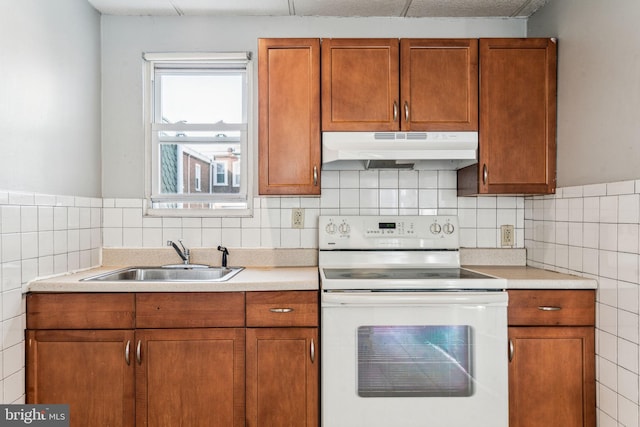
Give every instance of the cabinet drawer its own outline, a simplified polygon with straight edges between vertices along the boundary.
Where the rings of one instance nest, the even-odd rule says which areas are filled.
[[[595,291],[591,290],[509,290],[508,322],[510,326],[517,325],[551,325],[584,326],[595,325]]]
[[[27,329],[132,329],[134,325],[134,295],[125,293],[48,293],[40,294],[36,293],[27,295]]]
[[[278,327],[297,326],[318,326],[318,293],[315,291],[292,291],[270,292],[248,292],[246,298],[246,315],[248,327],[269,327],[274,326]]]
[[[244,327],[244,292],[219,292],[195,293],[136,293],[136,328],[183,328],[206,327]]]

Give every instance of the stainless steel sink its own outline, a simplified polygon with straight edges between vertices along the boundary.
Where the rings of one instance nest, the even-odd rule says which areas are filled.
[[[220,282],[227,281],[241,271],[244,267],[203,267],[191,268],[187,266],[182,268],[176,268],[176,266],[171,266],[171,268],[159,267],[130,267],[82,279],[84,281],[109,281],[174,282]]]

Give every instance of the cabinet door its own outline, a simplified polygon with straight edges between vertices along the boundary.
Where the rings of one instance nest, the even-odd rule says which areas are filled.
[[[399,130],[399,39],[323,39],[322,44],[322,131],[390,131]]]
[[[595,380],[594,327],[509,327],[509,334],[512,351],[509,367],[509,389],[510,427],[562,426],[567,427],[595,427]]]
[[[319,39],[259,39],[258,45],[259,105],[259,193],[266,195],[309,195],[320,194],[319,174],[320,170],[320,49]]]
[[[478,41],[469,39],[401,39],[401,121],[403,130],[434,131],[476,131],[478,127]]]
[[[248,328],[247,332],[247,425],[254,427],[263,426],[294,427],[316,427],[319,422],[319,373],[318,332],[317,328]]]
[[[136,345],[140,346],[136,356],[136,426],[167,427],[182,426],[199,427],[244,427],[244,365],[245,337],[243,328],[221,328],[217,329],[165,329],[136,331]]]
[[[70,416],[70,425],[74,427],[99,426],[134,426],[134,367],[132,350],[134,337],[133,330],[28,330],[26,336],[27,342],[26,359],[27,403],[36,404],[69,404]]]
[[[550,39],[480,39],[480,109],[479,164],[459,170],[458,179],[459,194],[549,194],[555,192],[556,170],[556,42]]]

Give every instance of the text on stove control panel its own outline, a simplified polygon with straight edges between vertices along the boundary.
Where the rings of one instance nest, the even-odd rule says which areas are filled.
[[[438,215],[436,216],[399,216],[395,217],[379,216],[321,216],[319,220],[319,239],[321,247],[333,248],[370,247],[429,248],[434,247],[457,248],[459,240],[457,216]]]

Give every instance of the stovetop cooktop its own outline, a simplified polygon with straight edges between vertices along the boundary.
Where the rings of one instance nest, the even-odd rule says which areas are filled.
[[[410,280],[415,279],[424,280],[477,279],[490,279],[493,277],[472,271],[460,268],[388,268],[384,269],[378,268],[323,268],[325,278],[330,280],[341,279],[365,280],[368,279]]]

